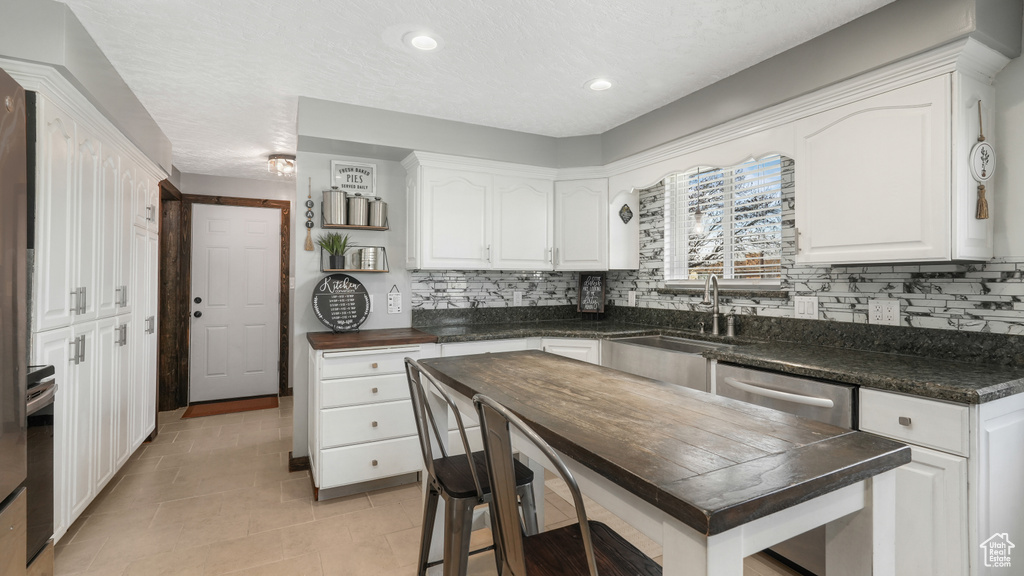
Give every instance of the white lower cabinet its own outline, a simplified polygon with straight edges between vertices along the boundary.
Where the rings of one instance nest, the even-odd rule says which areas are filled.
[[[527,339],[523,338],[514,339],[495,340],[453,343],[448,343],[440,345],[442,357],[459,356],[486,353],[508,352],[513,351],[519,351],[528,349],[528,344]]]
[[[1024,484],[1018,480],[1024,476],[1024,393],[980,404],[966,405],[862,388],[860,392],[860,429],[911,444],[912,462],[896,470],[896,574],[913,576],[993,575],[1007,573],[1005,569],[985,565],[983,544],[990,538],[1024,533]]]
[[[966,573],[967,515],[967,458],[914,446],[912,450],[912,462],[896,470],[897,541],[896,554],[896,574],[911,576],[959,576]]]
[[[323,350],[309,349],[310,383],[309,408],[309,454],[314,483],[318,490],[333,489],[421,471],[423,466],[405,372],[404,359],[433,355],[434,345],[428,344],[365,349],[339,350]]]
[[[600,364],[600,348],[598,340],[544,338],[542,341],[542,350],[554,354],[594,364]]]

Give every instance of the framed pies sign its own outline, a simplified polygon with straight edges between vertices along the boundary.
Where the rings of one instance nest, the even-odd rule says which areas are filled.
[[[349,194],[360,193],[364,196],[376,196],[376,165],[338,160],[331,160],[331,167],[332,178],[331,185]]]
[[[312,303],[314,313],[320,322],[335,332],[355,331],[364,323],[368,316],[370,307],[370,300],[369,295],[363,284],[353,277],[346,274],[331,274],[322,279],[313,290]]]
[[[605,275],[602,273],[581,273],[579,278],[578,289],[578,311],[585,313],[603,313],[605,310]]]

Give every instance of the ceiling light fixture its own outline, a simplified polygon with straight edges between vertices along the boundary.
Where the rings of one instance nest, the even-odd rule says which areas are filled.
[[[438,47],[438,42],[432,36],[421,34],[411,38],[410,43],[412,46],[420,50],[427,51],[432,51]]]
[[[606,79],[599,78],[593,80],[588,83],[589,89],[596,91],[603,91],[608,89],[612,87],[612,83]]]
[[[280,175],[287,175],[294,174],[296,167],[296,158],[294,155],[282,154],[273,154],[268,157],[268,172]]]

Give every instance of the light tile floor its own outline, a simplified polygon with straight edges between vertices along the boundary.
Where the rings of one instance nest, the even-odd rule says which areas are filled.
[[[315,503],[308,472],[287,473],[287,460],[292,438],[292,398],[282,398],[280,408],[276,409],[181,420],[183,409],[159,414],[157,441],[142,446],[56,545],[56,575],[151,576],[249,575],[408,576],[415,574],[422,510],[420,486],[414,484]],[[545,496],[548,529],[572,522],[573,508],[548,487]],[[744,576],[785,576],[793,574],[768,558],[748,557]],[[470,576],[496,575],[492,552],[471,557]],[[473,548],[490,544],[490,532],[481,529],[473,534]]]

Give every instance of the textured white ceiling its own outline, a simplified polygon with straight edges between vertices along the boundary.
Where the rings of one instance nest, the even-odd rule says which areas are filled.
[[[175,165],[183,172],[266,179],[266,154],[294,151],[297,96],[305,96],[558,137],[600,133],[668,103],[876,9],[892,0],[301,0],[65,0],[173,143]],[[417,54],[399,44],[402,31],[429,28],[443,38],[443,50]],[[604,76],[616,83],[612,90],[597,93],[583,87],[588,80]]]

